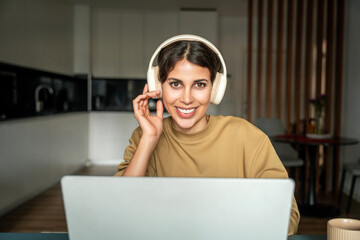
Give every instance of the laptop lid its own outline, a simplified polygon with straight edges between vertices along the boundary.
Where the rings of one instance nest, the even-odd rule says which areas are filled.
[[[285,240],[287,237],[294,186],[294,182],[290,179],[244,179],[222,178],[151,178],[147,177],[139,178],[117,177],[82,176],[64,176],[61,181],[66,217],[70,240],[113,239],[142,239],[170,240],[183,239],[209,240],[214,239],[254,239]]]

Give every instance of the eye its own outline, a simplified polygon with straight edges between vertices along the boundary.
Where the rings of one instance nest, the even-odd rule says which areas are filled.
[[[197,86],[195,87],[201,88],[205,88],[206,87],[206,83],[201,82],[197,82],[195,85]]]
[[[170,83],[170,87],[171,86],[175,88],[178,88],[182,85],[179,83],[180,82],[174,81]]]

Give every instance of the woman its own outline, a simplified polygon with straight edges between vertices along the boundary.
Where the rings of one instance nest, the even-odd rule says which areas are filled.
[[[119,165],[117,176],[151,176],[186,177],[216,177],[239,178],[288,178],[287,173],[276,153],[268,137],[262,132],[244,119],[228,116],[213,116],[206,113],[211,101],[215,78],[221,69],[221,62],[218,55],[207,45],[203,41],[189,40],[178,40],[162,48],[158,56],[158,78],[161,83],[161,90],[149,91],[146,84],[143,93],[133,100],[134,114],[140,126],[134,131],[124,155],[124,162]],[[292,208],[289,231],[289,235],[296,233],[300,217],[296,202],[294,198]],[[163,119],[163,105],[158,99],[156,115],[151,116],[148,106],[148,99],[162,96],[163,103],[171,117]]]

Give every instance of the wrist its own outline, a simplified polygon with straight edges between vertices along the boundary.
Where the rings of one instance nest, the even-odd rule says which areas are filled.
[[[143,144],[148,147],[151,147],[153,149],[155,148],[159,140],[160,136],[151,135],[145,134],[143,134],[140,139],[139,145],[142,144]]]
[[[143,131],[141,137],[141,139],[143,139],[147,141],[158,141],[158,140],[160,137],[162,132],[158,133],[159,132],[149,132]]]

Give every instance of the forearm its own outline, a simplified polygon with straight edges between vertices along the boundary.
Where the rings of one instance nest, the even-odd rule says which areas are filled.
[[[142,136],[139,143],[138,147],[131,160],[129,164],[122,175],[123,176],[138,176],[138,177],[147,175],[146,174],[146,173],[149,161],[158,141],[158,139],[151,137]]]

